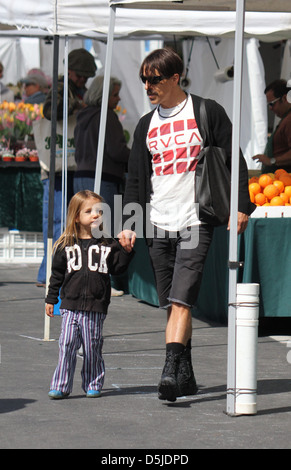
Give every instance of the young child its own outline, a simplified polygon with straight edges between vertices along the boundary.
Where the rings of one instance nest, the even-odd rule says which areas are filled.
[[[68,207],[67,224],[65,231],[55,244],[52,268],[45,308],[48,316],[53,317],[54,304],[58,303],[59,289],[61,299],[60,312],[62,316],[62,324],[59,342],[59,361],[52,379],[49,394],[50,399],[63,399],[71,393],[76,362],[77,350],[83,345],[82,387],[88,397],[98,397],[104,383],[105,369],[102,353],[103,338],[102,334],[104,322],[110,301],[111,291],[110,274],[119,274],[125,271],[133,255],[131,248],[125,250],[114,238],[106,238],[102,235],[100,223],[101,209],[103,198],[91,191],[85,190],[77,193],[73,196]]]

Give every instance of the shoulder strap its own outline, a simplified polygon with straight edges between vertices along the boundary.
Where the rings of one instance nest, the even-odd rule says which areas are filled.
[[[203,136],[204,142],[207,138],[208,144],[210,144],[210,136],[208,122],[207,114],[206,109],[205,101],[202,97],[200,105],[200,118],[201,128],[203,132],[204,135]]]

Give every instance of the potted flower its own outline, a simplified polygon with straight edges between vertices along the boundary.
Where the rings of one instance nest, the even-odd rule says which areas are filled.
[[[39,160],[38,155],[38,151],[34,149],[32,150],[30,150],[29,156],[29,160],[35,162]]]
[[[11,151],[9,150],[5,150],[2,154],[2,160],[5,161],[14,161],[15,157]]]
[[[19,143],[22,147],[26,141],[28,143],[34,140],[32,122],[43,118],[43,105],[25,103],[22,101],[16,103],[4,101],[0,104],[0,138],[10,139],[10,148],[18,147]]]
[[[27,160],[29,156],[30,151],[25,147],[21,149],[20,149],[16,152],[15,161],[22,161],[22,162]]]

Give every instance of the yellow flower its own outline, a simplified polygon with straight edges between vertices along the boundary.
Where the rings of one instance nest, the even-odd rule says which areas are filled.
[[[11,112],[15,111],[16,107],[15,103],[13,102],[9,102],[8,105],[9,112]]]

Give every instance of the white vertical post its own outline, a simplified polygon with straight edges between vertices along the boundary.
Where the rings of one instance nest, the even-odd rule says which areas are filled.
[[[67,153],[68,155],[67,147],[68,141],[67,137],[68,119],[68,36],[65,36],[64,59],[64,83],[63,106],[63,129],[62,162],[62,200],[61,223],[61,234],[65,228],[66,222],[67,198]]]
[[[227,376],[227,414],[232,415],[236,414],[235,392],[236,390],[236,295],[237,273],[237,214],[238,208],[239,154],[240,148],[241,98],[242,67],[245,11],[245,0],[236,0],[236,22],[235,41],[234,84],[233,107],[232,155],[231,188],[230,225],[229,244],[229,295],[228,318],[228,353]]]
[[[236,359],[237,363],[236,372],[236,414],[251,415],[256,414],[257,410],[257,344],[259,316],[259,284],[245,284],[237,284],[237,310],[236,329],[237,333],[236,350]]]
[[[109,28],[107,44],[104,74],[103,92],[102,96],[101,113],[100,125],[99,134],[96,167],[95,176],[94,191],[99,194],[100,192],[101,181],[103,161],[103,156],[105,139],[106,125],[108,104],[109,88],[111,66],[114,35],[114,31],[116,11],[116,6],[110,6],[110,13]]]
[[[46,257],[46,296],[48,291],[48,285],[51,273],[52,250],[53,238],[54,212],[55,175],[56,144],[57,111],[57,92],[58,70],[59,48],[59,36],[55,34],[54,39],[53,75],[52,96],[52,109],[51,132],[51,150],[50,161],[49,184],[48,218],[47,250]],[[50,318],[45,314],[44,329],[44,340],[49,342],[50,334]]]

